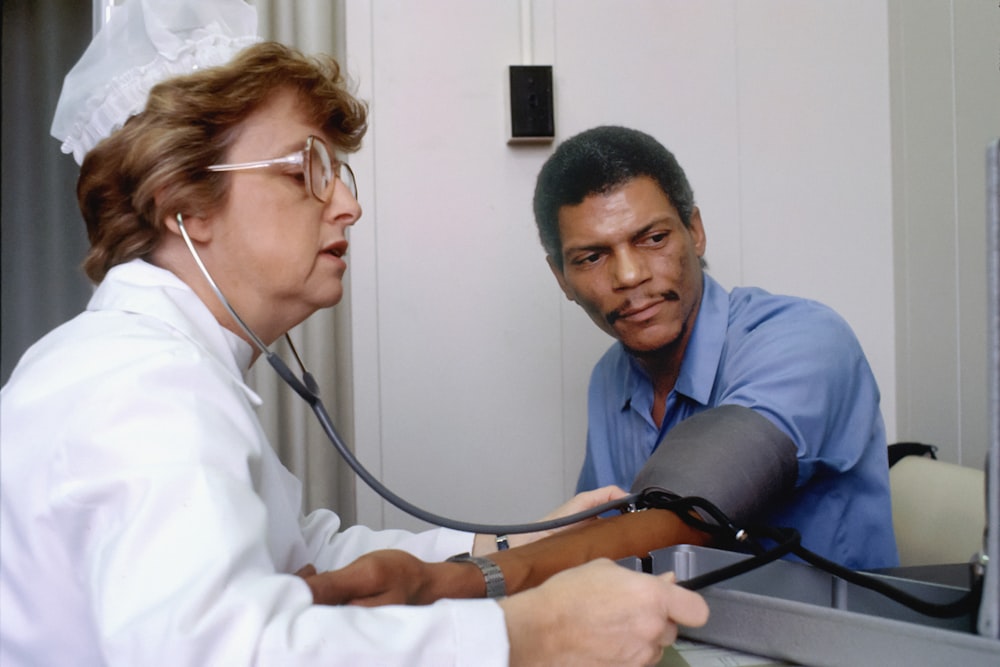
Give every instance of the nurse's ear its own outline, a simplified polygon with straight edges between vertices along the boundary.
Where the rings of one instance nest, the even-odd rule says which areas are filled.
[[[164,226],[167,232],[182,237],[181,230],[181,225],[192,240],[199,243],[206,243],[210,241],[212,237],[212,227],[208,222],[206,218],[194,215],[186,215],[180,212],[165,213],[163,218]]]
[[[182,237],[180,229],[182,225],[184,229],[194,242],[205,243],[209,242],[212,236],[211,231],[212,227],[204,217],[179,211],[171,211],[165,202],[167,198],[166,193],[166,188],[161,188],[154,196],[156,210],[163,211],[163,226],[166,233]]]

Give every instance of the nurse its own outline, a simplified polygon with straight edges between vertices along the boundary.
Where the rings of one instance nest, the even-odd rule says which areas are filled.
[[[638,665],[654,662],[682,624],[699,625],[708,617],[703,599],[662,577],[639,574],[602,559],[564,572],[529,590],[499,599],[441,600],[431,605],[334,606],[317,604],[304,575],[335,570],[374,550],[397,549],[432,562],[466,550],[482,557],[492,540],[440,528],[418,534],[343,527],[330,510],[302,515],[300,483],[280,464],[256,417],[261,401],[243,379],[258,355],[252,336],[269,345],[316,311],[342,299],[349,229],[361,216],[352,172],[339,156],[357,149],[366,130],[366,107],[346,91],[336,61],[308,58],[279,44],[256,42],[254,10],[242,0],[131,0],[120,6],[66,81],[53,130],[82,164],[77,193],[92,245],[83,266],[97,288],[85,312],[41,339],[26,353],[0,394],[0,665],[549,665],[553,664]],[[571,513],[622,493],[604,489],[573,499],[556,513]],[[460,579],[477,570],[474,563],[441,563]],[[221,302],[199,261],[233,310]]]

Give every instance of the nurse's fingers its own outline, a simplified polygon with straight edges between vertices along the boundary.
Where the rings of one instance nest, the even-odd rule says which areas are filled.
[[[672,571],[659,576],[662,581],[669,585],[666,613],[672,622],[690,627],[699,627],[705,624],[709,617],[709,608],[703,597],[697,593],[676,585],[676,574]],[[676,627],[672,631],[676,638]]]

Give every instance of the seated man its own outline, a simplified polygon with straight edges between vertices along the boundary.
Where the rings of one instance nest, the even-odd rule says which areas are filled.
[[[656,486],[674,494],[703,496],[744,520],[798,529],[804,547],[846,567],[860,569],[893,566],[898,560],[891,518],[886,442],[876,382],[856,337],[843,319],[820,303],[744,287],[727,292],[705,270],[706,231],[684,172],[670,152],[646,133],[620,127],[597,127],[570,138],[557,149],[540,171],[534,198],[535,217],[550,268],[567,297],[579,304],[599,327],[617,340],[593,369],[589,390],[587,452],[577,487],[582,490],[612,484],[637,490]],[[758,466],[749,485],[740,472]],[[658,463],[646,465],[655,450]]]
[[[568,298],[580,304],[599,327],[617,339],[593,370],[590,387],[587,455],[579,480],[579,491],[615,484],[639,492],[658,490],[665,496],[698,496],[718,506],[737,527],[762,525],[797,529],[804,548],[851,569],[890,567],[898,562],[891,516],[886,445],[877,385],[859,344],[846,322],[828,307],[805,299],[772,295],[758,288],[737,288],[728,293],[704,271],[705,230],[685,174],[670,152],[647,134],[620,127],[599,127],[565,141],[543,167],[538,178],[534,204],[536,220],[551,269]],[[482,575],[466,563],[424,563],[398,551],[370,554],[342,570],[307,577],[317,602],[367,604],[405,603],[425,604],[442,597],[477,597],[491,592],[483,577],[502,580],[507,594],[536,586],[557,572],[592,559],[643,556],[653,549],[679,544],[717,544],[715,537],[690,525],[672,511],[649,510],[588,522],[527,545],[490,554]]]

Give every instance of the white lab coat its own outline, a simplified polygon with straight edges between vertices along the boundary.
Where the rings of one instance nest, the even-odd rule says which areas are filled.
[[[383,547],[403,548],[427,560],[439,560],[472,547],[470,535],[442,529],[419,534],[354,527],[339,533],[340,519],[328,510],[301,516],[301,483],[279,462],[254,414],[261,400],[243,381],[251,354],[248,344],[219,326],[199,298],[172,274],[139,260],[114,268],[98,288],[86,312],[50,333],[27,352],[0,395],[0,665],[234,666],[239,665],[506,665],[508,648],[502,610],[491,600],[442,601],[427,607],[388,606],[372,609],[313,605],[308,585],[291,573],[311,562],[321,571],[345,565],[364,552]]]

